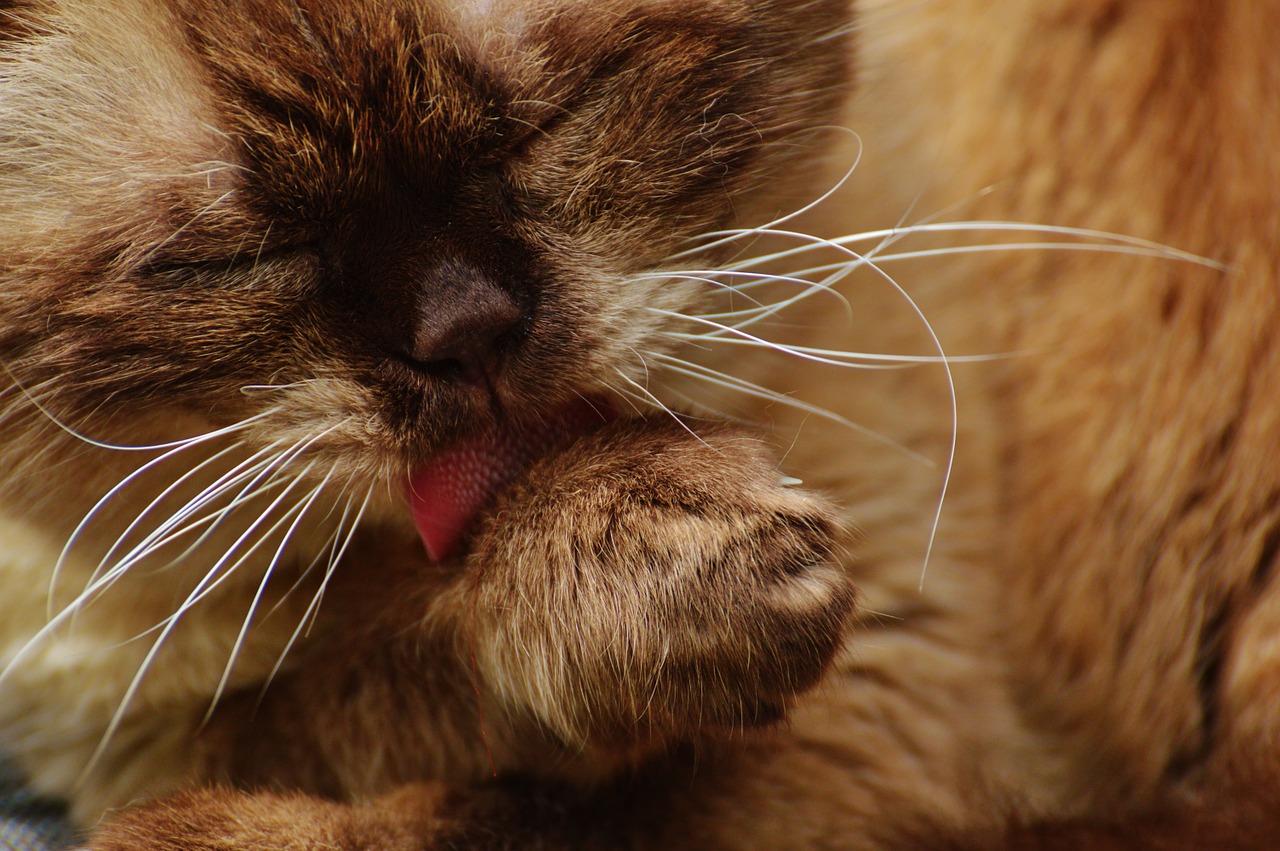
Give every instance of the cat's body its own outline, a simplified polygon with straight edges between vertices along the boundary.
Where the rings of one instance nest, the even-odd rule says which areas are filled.
[[[0,740],[44,791],[72,796],[80,819],[154,795],[95,834],[100,848],[448,847],[1089,847],[1266,845],[1280,788],[1275,747],[1275,498],[1277,251],[1274,246],[1278,67],[1267,46],[1280,14],[1262,2],[861,3],[858,18],[840,2],[378,3],[118,3],[4,3],[0,27],[0,358],[7,369],[0,503],[1,648],[12,663],[0,683]],[[756,308],[752,289],[718,302],[708,269],[766,253],[749,238],[682,258],[688,240],[731,222],[765,223],[832,185],[856,154],[835,124],[862,135],[863,165],[832,200],[775,228],[831,237],[918,220],[958,203],[958,217],[1097,228],[1221,261],[1058,249],[950,256],[893,267],[951,354],[1003,357],[952,364],[959,449],[934,547],[921,580],[953,434],[948,376],[939,364],[863,373],[753,346],[670,337],[710,330],[684,315]],[[812,349],[937,356],[921,316],[888,281],[866,270],[838,284],[851,310],[821,292],[744,332]],[[538,446],[465,537],[413,527],[412,510],[433,508],[433,460],[474,439],[480,458],[520,434]],[[265,485],[255,501],[139,560],[33,643],[33,634],[226,471],[245,471],[205,513]],[[52,421],[101,442],[154,447],[244,422],[228,435],[178,449],[94,507],[139,466],[164,454],[92,447]],[[634,418],[648,391],[701,417],[683,427],[656,410]],[[318,796],[200,792],[163,797],[211,781]],[[769,270],[786,275],[845,256],[781,257]],[[165,496],[109,559],[111,544],[160,493]],[[727,394],[694,375],[710,368],[740,382]],[[781,468],[823,499],[776,481]],[[766,431],[712,423],[733,414]],[[742,381],[800,399],[789,406]]]

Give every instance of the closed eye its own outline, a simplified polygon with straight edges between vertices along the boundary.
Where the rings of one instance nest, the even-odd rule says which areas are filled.
[[[229,255],[195,256],[176,254],[156,253],[133,267],[134,275],[148,279],[178,281],[193,280],[206,280],[213,276],[233,276],[239,274],[250,274],[260,266],[276,265],[280,263],[305,257],[317,257],[318,253],[314,245],[306,244],[301,246],[287,245],[272,246],[268,249],[252,251],[244,250]]]

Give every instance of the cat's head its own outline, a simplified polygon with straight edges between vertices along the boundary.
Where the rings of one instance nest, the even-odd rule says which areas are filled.
[[[33,0],[5,4],[0,63],[0,357],[13,380],[52,413],[97,438],[126,442],[142,422],[153,440],[171,415],[228,425],[262,415],[247,432],[261,443],[311,441],[307,450],[369,476],[401,475],[446,444],[502,418],[538,420],[572,402],[645,380],[645,354],[669,347],[662,331],[712,289],[705,281],[644,275],[746,210],[768,210],[774,188],[796,189],[796,154],[835,111],[848,75],[846,0],[119,0],[109,3]]]

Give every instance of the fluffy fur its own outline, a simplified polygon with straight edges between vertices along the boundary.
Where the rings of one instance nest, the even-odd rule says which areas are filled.
[[[94,848],[1113,848],[1264,847],[1280,829],[1275,717],[1276,433],[1276,205],[1280,62],[1268,44],[1280,16],[1268,3],[1112,0],[916,3],[755,0],[205,2],[14,0],[0,4],[0,346],[7,386],[0,424],[1,738],[44,791],[69,796]],[[580,396],[622,415],[585,435],[567,435],[500,491],[451,561],[426,560],[402,495],[408,473],[468,436],[548,418]],[[820,205],[806,207],[862,155],[854,175]]]

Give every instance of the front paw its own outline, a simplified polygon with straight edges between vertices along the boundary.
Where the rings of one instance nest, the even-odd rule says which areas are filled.
[[[363,805],[349,805],[299,794],[252,793],[222,788],[206,788],[186,791],[110,814],[92,832],[84,851],[276,851],[280,849],[328,849],[334,851],[425,851],[433,847],[443,823],[435,815],[444,794],[442,787],[421,784],[409,786]]]
[[[841,644],[854,604],[854,588],[832,561],[838,535],[832,511],[818,498],[781,484],[775,460],[756,436],[728,427],[700,428],[697,438],[672,421],[617,423],[532,466],[502,497],[483,522],[468,566],[476,573],[474,647],[489,684],[507,706],[528,711],[565,742],[583,745],[662,741],[781,720],[795,696],[815,685]]]

